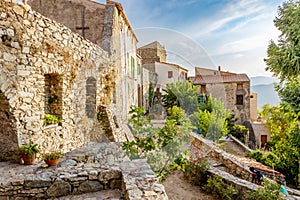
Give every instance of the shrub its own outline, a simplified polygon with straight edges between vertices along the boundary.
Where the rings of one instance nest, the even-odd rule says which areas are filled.
[[[172,108],[168,108],[167,113],[168,111],[168,114],[167,119],[170,120],[175,120],[176,124],[178,124],[178,125],[189,120],[184,110],[181,108],[177,106],[173,106]]]
[[[184,176],[189,180],[193,182],[193,184],[198,185],[203,185],[207,180],[207,172],[209,168],[209,164],[207,160],[204,156],[201,155],[199,151],[196,151],[194,155],[195,156],[191,155],[187,165],[184,172]]]
[[[257,161],[262,163],[268,166],[272,167],[276,167],[280,162],[280,160],[274,153],[270,152],[266,152],[259,150],[255,150],[251,152],[247,155],[247,156],[256,160]]]
[[[284,199],[281,193],[280,189],[280,185],[276,183],[273,183],[267,179],[264,179],[264,184],[263,188],[259,188],[255,191],[247,191],[245,194],[245,199],[248,200],[282,200]]]
[[[238,199],[238,191],[231,185],[227,185],[227,184],[223,182],[221,177],[212,177],[212,176],[207,180],[207,184],[202,187],[202,189],[206,192],[218,197],[221,199],[227,200]]]
[[[247,157],[252,158],[259,162],[261,162],[262,161],[263,153],[261,150],[254,150],[247,154]]]

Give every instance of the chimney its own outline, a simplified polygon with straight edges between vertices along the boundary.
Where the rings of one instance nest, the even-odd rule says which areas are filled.
[[[221,66],[218,66],[218,71],[221,71]]]

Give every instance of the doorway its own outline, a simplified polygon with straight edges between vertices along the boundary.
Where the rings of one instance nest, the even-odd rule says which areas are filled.
[[[265,146],[267,142],[267,135],[261,135],[261,148],[265,147]]]

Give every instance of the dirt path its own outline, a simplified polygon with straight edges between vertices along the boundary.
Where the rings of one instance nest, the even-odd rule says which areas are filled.
[[[214,197],[206,194],[200,190],[199,186],[195,186],[190,183],[186,180],[185,180],[181,171],[174,171],[166,180],[163,184],[165,187],[166,192],[170,200],[218,200]]]

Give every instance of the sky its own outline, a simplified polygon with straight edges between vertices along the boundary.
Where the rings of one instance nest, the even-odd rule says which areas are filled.
[[[271,39],[277,41],[280,32],[275,27],[273,21],[277,15],[278,8],[285,0],[164,0],[119,0],[123,7],[125,12],[139,39],[139,47],[156,40],[166,47],[168,55],[166,61],[181,64],[190,71],[190,75],[194,73],[194,66],[216,69],[220,65],[222,70],[238,73],[247,73],[249,77],[258,76],[273,76],[270,72],[265,71],[266,66],[263,59],[267,57],[266,50]],[[104,3],[104,0],[98,0],[98,2]]]
[[[183,67],[189,69],[189,75],[194,75],[194,66],[212,69],[217,69],[219,65],[223,71],[228,71],[236,73],[247,73],[248,77],[261,76],[273,76],[270,72],[265,71],[266,66],[263,60],[267,57],[266,51],[269,43],[272,38],[276,42],[280,33],[275,27],[273,21],[277,15],[278,8],[285,0],[114,0],[121,3],[127,16],[139,40],[138,47],[142,46],[154,41],[158,41],[167,49],[167,61],[173,63],[179,64]],[[94,0],[101,3],[105,3],[105,0]]]

